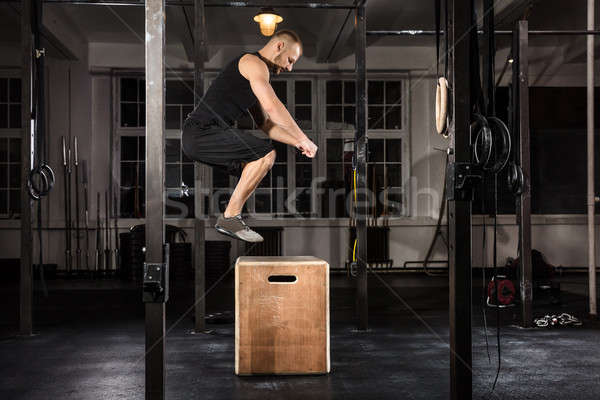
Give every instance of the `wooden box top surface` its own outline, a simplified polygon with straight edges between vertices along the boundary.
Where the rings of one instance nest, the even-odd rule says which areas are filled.
[[[325,265],[329,264],[327,262],[317,257],[311,256],[240,256],[236,262],[236,266],[256,266],[257,264],[264,265],[298,264]]]

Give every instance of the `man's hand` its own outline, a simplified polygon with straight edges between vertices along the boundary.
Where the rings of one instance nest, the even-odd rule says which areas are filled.
[[[316,155],[318,148],[310,139],[306,138],[296,144],[296,148],[300,151],[301,151],[303,155],[310,158],[314,158]]]

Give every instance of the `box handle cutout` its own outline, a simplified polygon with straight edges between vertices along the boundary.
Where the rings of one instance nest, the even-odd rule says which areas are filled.
[[[297,282],[297,277],[294,275],[270,275],[268,278],[269,283],[276,284],[293,284]]]

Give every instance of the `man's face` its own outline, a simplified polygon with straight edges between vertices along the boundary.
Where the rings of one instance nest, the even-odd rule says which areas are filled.
[[[294,43],[290,45],[282,45],[281,50],[279,54],[275,56],[274,60],[274,64],[272,67],[273,72],[277,75],[281,73],[283,70],[292,71],[293,65],[296,63],[300,56],[300,47],[298,43]]]

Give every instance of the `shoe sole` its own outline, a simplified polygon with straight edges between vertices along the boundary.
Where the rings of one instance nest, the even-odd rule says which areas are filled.
[[[217,226],[215,226],[216,231],[222,234],[241,241],[248,243],[259,243],[263,241],[257,242],[248,241],[242,238],[227,230]]]

